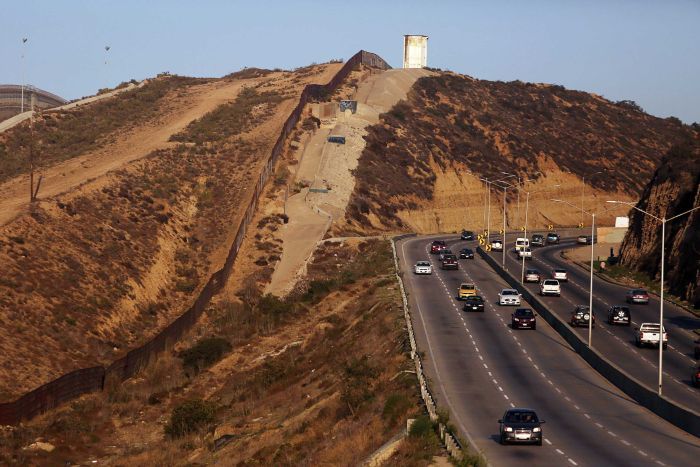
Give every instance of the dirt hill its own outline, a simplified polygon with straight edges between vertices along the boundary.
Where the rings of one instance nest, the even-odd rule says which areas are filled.
[[[668,152],[644,189],[637,206],[642,209],[660,218],[669,218],[700,205],[700,139],[696,139],[674,147]],[[666,224],[666,261],[665,281],[671,293],[693,304],[697,309],[700,305],[700,224],[700,209]],[[633,209],[630,213],[630,228],[621,246],[622,264],[643,273],[656,280],[660,279],[661,247],[661,223]]]
[[[130,91],[114,99],[56,115],[45,115],[35,126],[35,143],[44,155],[42,169],[48,181],[56,180],[51,197],[42,186],[39,202],[21,210],[0,229],[0,318],[0,351],[4,356],[0,371],[0,400],[5,401],[74,369],[109,363],[161,330],[189,306],[208,276],[222,265],[261,170],[282,127],[306,83],[327,82],[342,64],[323,64],[287,72],[257,73],[250,77],[233,76],[205,81],[167,77],[154,89]],[[27,151],[27,127],[24,123],[3,135],[4,148],[14,148],[7,154]],[[14,186],[26,189],[26,167],[1,157],[0,163],[13,177],[1,186],[12,192]],[[12,199],[5,190],[0,201],[3,213]],[[74,172],[64,172],[66,164],[79,164]]]
[[[674,143],[696,132],[675,118],[662,119],[648,115],[631,102],[614,103],[598,96],[553,85],[479,80],[451,73],[441,73],[417,81],[407,98],[381,117],[381,121],[368,129],[367,144],[356,171],[357,182],[346,217],[348,230],[365,230],[369,224],[374,230],[407,229],[422,231],[452,231],[464,226],[479,227],[483,225],[484,187],[474,175],[491,177],[507,171],[532,180],[524,190],[542,192],[531,198],[530,225],[550,223],[571,225],[580,222],[580,212],[551,205],[545,200],[556,196],[580,206],[583,187],[581,177],[586,176],[586,209],[602,209],[601,201],[612,195],[626,199],[636,199],[663,155]],[[510,190],[507,216],[509,226],[522,226],[524,189],[521,191],[521,205],[516,209],[516,192]],[[558,190],[542,194],[544,188],[559,184]],[[501,204],[492,197],[493,210],[496,215]]]

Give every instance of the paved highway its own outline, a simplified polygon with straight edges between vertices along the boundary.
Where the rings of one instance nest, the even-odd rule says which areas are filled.
[[[631,375],[655,391],[658,383],[658,348],[637,348],[634,341],[634,327],[643,322],[658,322],[659,300],[652,296],[648,305],[630,305],[632,326],[609,325],[606,321],[608,307],[615,305],[625,305],[625,293],[628,289],[594,277],[594,297],[593,306],[596,317],[596,327],[593,332],[592,346]],[[693,338],[688,328],[693,327],[700,328],[700,320],[686,311],[667,302],[665,308],[665,326],[669,336],[669,347],[664,353],[664,380],[663,395],[693,410],[700,410],[700,390],[691,386],[690,376],[696,362],[693,356]],[[562,267],[568,271],[569,281],[561,283],[562,297],[542,297],[542,301],[564,321],[569,321],[571,312],[577,304],[589,304],[588,296],[590,277],[586,271],[560,257],[560,252],[575,245],[574,241],[565,241],[561,244],[533,249],[533,261],[526,261],[526,268],[534,267],[547,276],[553,267]],[[506,263],[509,271],[520,277],[521,263],[512,252],[506,251]],[[588,329],[584,327],[577,327],[578,334],[587,339]],[[539,284],[525,284],[530,291],[539,291]],[[492,253],[493,257],[501,262],[502,252]]]
[[[696,465],[700,456],[700,440],[668,423],[638,405],[588,366],[544,320],[539,320],[537,330],[510,330],[510,314],[514,309],[496,306],[497,293],[507,285],[481,260],[460,260],[460,271],[442,271],[437,266],[437,257],[428,253],[429,238],[408,238],[398,242],[397,249],[407,290],[419,348],[425,353],[424,365],[439,405],[450,409],[453,422],[465,437],[469,437],[495,466],[520,464],[533,465]],[[546,423],[543,428],[545,441],[543,446],[501,446],[498,442],[498,420],[506,409],[514,406],[534,408]],[[487,303],[485,313],[464,313],[455,297],[459,283],[474,281]],[[417,260],[430,260],[436,268],[432,276],[414,276],[411,267]],[[452,251],[464,246],[465,242],[449,240]]]

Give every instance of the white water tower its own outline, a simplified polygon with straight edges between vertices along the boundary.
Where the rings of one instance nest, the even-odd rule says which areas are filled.
[[[403,68],[423,68],[427,66],[427,46],[428,36],[422,35],[404,35],[403,60]]]

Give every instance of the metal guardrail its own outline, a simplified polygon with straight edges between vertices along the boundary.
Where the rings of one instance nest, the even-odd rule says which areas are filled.
[[[478,246],[477,252],[512,288],[517,289],[532,306],[567,342],[591,367],[630,397],[643,406],[678,427],[696,436],[700,436],[700,413],[694,411],[662,396],[627,373],[594,349],[590,348],[569,325],[554,313],[529,290],[520,284],[519,279],[513,276],[502,268],[500,264]]]
[[[132,350],[106,368],[100,366],[72,371],[25,394],[14,401],[0,404],[0,425],[15,425],[23,420],[30,419],[59,405],[87,393],[104,390],[106,382],[121,382],[134,376],[157,356],[183,337],[195,324],[213,296],[221,290],[229,277],[239,250],[256,210],[260,196],[277,160],[284,151],[286,140],[298,122],[306,104],[313,99],[323,99],[335,90],[355,67],[361,64],[383,69],[391,68],[382,58],[375,54],[361,50],[350,58],[326,85],[312,84],[306,85],[301,94],[299,102],[287,119],[265,165],[260,174],[235,238],[223,267],[212,275],[191,307],[144,345]]]
[[[392,250],[395,267],[395,274],[398,282],[402,298],[405,320],[411,348],[411,358],[414,362],[418,381],[422,398],[424,402],[431,421],[434,422],[438,421],[437,405],[433,397],[424,374],[422,361],[418,353],[407,297],[402,279],[399,273],[400,270],[396,250],[395,241],[404,238],[416,235],[414,234],[397,236],[391,239]],[[461,459],[463,456],[463,451],[458,439],[447,428],[443,423],[438,422],[440,438],[443,442],[450,456],[456,459]]]

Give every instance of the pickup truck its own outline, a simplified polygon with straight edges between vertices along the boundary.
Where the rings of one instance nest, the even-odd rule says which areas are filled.
[[[644,345],[649,345],[658,346],[660,341],[660,325],[657,323],[642,323],[639,328],[635,328],[635,342],[638,348]],[[664,327],[663,332],[663,347],[666,348],[668,344],[668,336]]]

